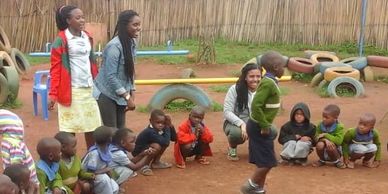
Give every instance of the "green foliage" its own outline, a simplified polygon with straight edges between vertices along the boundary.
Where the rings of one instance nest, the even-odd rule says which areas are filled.
[[[225,93],[229,90],[230,86],[231,85],[213,85],[215,86],[210,86],[209,89],[214,92],[221,93]]]
[[[27,59],[30,63],[31,66],[36,65],[45,64],[49,64],[50,62],[50,57],[32,57],[27,54],[25,54],[25,55]]]
[[[136,111],[139,112],[143,113],[147,113],[148,111],[147,107],[142,105],[138,105],[137,107],[136,105]]]
[[[375,81],[386,83],[388,83],[388,76],[380,75],[375,78],[377,80]]]
[[[10,94],[7,100],[1,105],[0,104],[0,108],[9,109],[16,109],[22,107],[23,103],[19,100],[12,94]]]
[[[336,94],[340,97],[352,97],[356,95],[356,90],[353,85],[349,84],[341,84],[336,87]]]
[[[196,104],[188,100],[181,99],[177,99],[170,102],[165,106],[165,109],[172,112],[185,111],[190,111],[195,105]]]
[[[314,76],[313,74],[301,73],[295,72],[294,74],[293,72],[292,79],[293,79],[297,81],[299,81],[303,83],[307,83],[311,82],[311,81]]]
[[[320,97],[326,98],[330,97],[330,96],[327,89],[329,83],[326,83],[325,85],[321,87],[317,87],[316,91]]]
[[[215,112],[219,112],[223,111],[223,105],[218,103],[214,101],[212,103],[211,109],[210,107],[211,111]]]

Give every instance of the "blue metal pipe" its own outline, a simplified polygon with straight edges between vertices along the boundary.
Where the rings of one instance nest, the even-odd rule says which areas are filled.
[[[167,51],[138,51],[136,52],[136,56],[153,56],[170,55],[185,55],[189,54],[189,50],[169,50],[171,51],[165,50]],[[51,53],[49,52],[33,52],[28,54],[30,55],[28,56],[35,57],[50,57]],[[96,52],[94,53],[98,56],[102,56],[102,52]]]
[[[361,25],[359,41],[359,46],[358,44],[359,50],[359,56],[361,57],[363,56],[364,42],[364,35],[366,19],[367,4],[367,0],[362,0],[362,6],[361,21]]]

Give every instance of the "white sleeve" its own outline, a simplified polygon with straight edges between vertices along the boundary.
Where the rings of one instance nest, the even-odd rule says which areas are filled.
[[[237,126],[240,126],[245,122],[237,116],[234,112],[236,105],[237,97],[236,86],[234,83],[229,89],[225,97],[224,102],[224,107],[223,113],[224,119]]]

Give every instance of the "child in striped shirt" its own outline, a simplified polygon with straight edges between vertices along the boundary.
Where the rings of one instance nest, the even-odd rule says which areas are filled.
[[[14,113],[10,111],[4,109],[0,109],[0,135],[2,136],[1,149],[1,154],[3,165],[3,169],[4,169],[13,164],[22,164],[27,166],[30,171],[30,181],[34,183],[36,190],[39,186],[39,182],[37,178],[35,164],[33,159],[24,141],[24,128],[22,120]]]

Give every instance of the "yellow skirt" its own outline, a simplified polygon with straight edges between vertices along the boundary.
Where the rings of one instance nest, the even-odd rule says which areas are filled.
[[[59,130],[61,131],[73,133],[79,133],[92,132],[98,127],[102,125],[100,114],[97,102],[92,96],[92,88],[72,88],[72,99],[71,106],[68,107],[58,104],[58,114]]]

